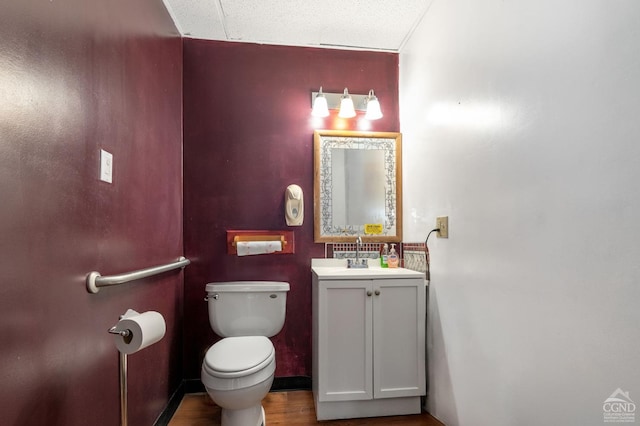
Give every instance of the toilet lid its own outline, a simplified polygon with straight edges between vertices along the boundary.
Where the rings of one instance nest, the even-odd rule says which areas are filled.
[[[205,356],[205,363],[209,369],[219,372],[226,373],[238,372],[250,369],[259,365],[271,357],[274,351],[272,342],[266,336],[242,336],[224,338],[212,346],[207,352]]]

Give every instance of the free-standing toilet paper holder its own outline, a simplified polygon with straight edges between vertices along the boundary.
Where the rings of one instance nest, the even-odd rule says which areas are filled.
[[[119,351],[119,373],[120,395],[120,422],[121,426],[128,426],[127,387],[127,355]],[[132,335],[131,331],[127,329],[123,330],[117,330],[117,326],[113,326],[107,331],[111,334],[119,335],[126,339]],[[121,320],[125,315],[120,315]]]
[[[161,340],[166,330],[164,319],[159,312],[149,311],[141,314],[130,308],[127,312],[119,317],[119,322],[114,326],[108,329],[108,333],[120,336],[115,338],[115,343],[119,353],[119,369],[121,426],[127,426],[128,422],[127,383],[127,356]]]

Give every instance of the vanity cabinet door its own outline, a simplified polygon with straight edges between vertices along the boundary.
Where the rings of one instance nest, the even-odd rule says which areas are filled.
[[[343,401],[368,400],[373,398],[372,360],[372,280],[367,280],[320,280],[318,288],[318,349],[318,396],[320,401]]]
[[[425,365],[425,288],[423,279],[386,279],[373,281],[373,320],[374,398],[389,398],[424,395],[426,386]]]

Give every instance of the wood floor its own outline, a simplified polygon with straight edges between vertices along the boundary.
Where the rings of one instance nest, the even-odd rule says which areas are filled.
[[[445,426],[428,414],[377,418],[340,420],[316,422],[312,393],[308,391],[288,391],[286,392],[270,392],[263,401],[263,406],[266,412],[267,426],[280,425],[296,426],[309,425],[343,426],[370,425],[435,426]],[[220,426],[220,408],[213,403],[206,393],[186,394],[168,426]]]

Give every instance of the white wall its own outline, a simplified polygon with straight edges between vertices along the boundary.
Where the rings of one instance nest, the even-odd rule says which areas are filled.
[[[449,426],[603,425],[603,401],[620,387],[640,406],[640,0],[503,1],[434,0],[424,19],[400,54],[400,103],[403,138],[405,241],[423,241],[438,215],[449,215],[450,239],[429,239],[432,263],[429,352],[431,412]],[[635,421],[640,425],[640,408]]]

